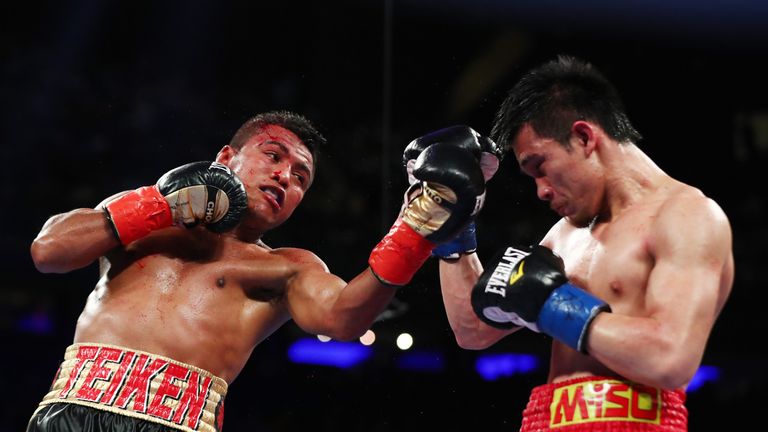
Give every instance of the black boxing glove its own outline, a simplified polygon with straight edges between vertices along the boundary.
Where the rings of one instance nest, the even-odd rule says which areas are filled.
[[[380,281],[391,285],[406,285],[428,257],[435,245],[449,240],[462,231],[483,205],[485,190],[482,172],[474,155],[462,148],[447,143],[438,143],[430,146],[419,155],[414,164],[413,174],[418,181],[406,193],[406,204],[401,217],[393,226],[391,230],[373,250],[369,259],[369,266]]]
[[[429,146],[436,143],[446,143],[466,150],[473,154],[479,162],[485,182],[491,179],[498,169],[503,153],[493,140],[478,133],[470,127],[462,125],[456,125],[427,134],[412,141],[405,149],[403,155],[403,164],[408,175],[409,183],[413,184],[417,181],[413,174],[413,168],[416,158]],[[477,250],[476,229],[474,222],[470,222],[466,228],[449,241],[439,245],[433,249],[432,255],[448,260],[458,259],[462,254],[472,253]]]
[[[234,174],[229,167],[217,162],[204,161],[191,163],[172,170],[163,175],[155,185],[140,188],[123,195],[105,204],[104,209],[118,239],[125,245],[145,236],[155,230],[175,225],[181,225],[189,228],[201,224],[211,231],[219,233],[230,230],[238,224],[243,213],[247,208],[247,195],[243,184]]]
[[[469,126],[457,125],[435,131],[413,140],[406,147],[403,153],[403,164],[408,174],[409,184],[413,184],[417,181],[413,175],[413,166],[418,157],[427,147],[437,143],[444,143],[462,148],[472,153],[480,164],[485,182],[489,181],[496,172],[503,157],[503,153],[493,140],[481,135]]]
[[[492,261],[473,289],[471,296],[471,302],[476,315],[484,322],[494,327],[507,329],[519,326],[524,326],[537,332],[543,332],[581,352],[585,352],[587,332],[592,321],[599,313],[610,312],[610,305],[577,286],[570,284],[564,272],[563,260],[548,248],[538,245],[531,248],[521,249],[507,247]]]
[[[412,200],[403,214],[403,219],[416,231],[432,242],[438,244],[450,240],[462,231],[482,208],[485,197],[485,183],[483,179],[482,172],[474,155],[461,148],[448,143],[438,143],[430,146],[421,153],[414,164],[413,175],[420,182],[413,186],[421,187],[422,195]]]

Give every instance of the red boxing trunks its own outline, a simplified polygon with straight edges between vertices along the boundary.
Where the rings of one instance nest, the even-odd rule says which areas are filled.
[[[541,432],[545,431],[568,432],[585,431],[606,432],[633,431],[679,432],[687,431],[687,410],[684,405],[685,394],[682,390],[670,391],[611,378],[590,376],[539,386],[533,389],[527,406],[524,411],[521,432]]]
[[[225,396],[227,389],[227,382],[204,370],[164,357],[136,350],[100,344],[75,344],[67,348],[64,359],[57,373],[51,388],[42,401],[36,413],[53,404],[75,404],[148,422],[183,431],[218,432],[222,429]]]

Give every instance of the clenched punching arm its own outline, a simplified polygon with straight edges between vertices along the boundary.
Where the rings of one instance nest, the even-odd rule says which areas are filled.
[[[475,156],[466,150],[442,141],[429,146],[419,154],[413,164],[413,173],[416,181],[405,194],[405,203],[400,216],[390,230],[369,255],[369,268],[347,283],[330,273],[320,263],[305,265],[306,270],[291,278],[287,292],[287,304],[291,318],[304,330],[342,340],[350,340],[363,334],[394,297],[396,291],[390,287],[406,285],[430,255],[435,246],[450,239],[463,230],[482,205],[484,197],[484,184],[482,172]],[[315,260],[305,257],[301,261],[308,262]]]
[[[474,219],[467,227],[448,241],[434,248],[431,254],[440,258],[440,277],[442,294],[448,320],[460,346],[469,349],[478,349],[485,348],[511,332],[507,330],[502,331],[488,326],[478,319],[471,307],[470,294],[473,286],[482,272],[482,266],[475,252],[477,245]],[[468,126],[458,125],[439,130],[421,137],[411,142],[406,148],[403,155],[403,161],[411,183],[417,181],[413,176],[413,167],[417,158],[424,149],[437,142],[449,144],[466,150],[472,154],[481,167],[484,182],[489,181],[496,172],[503,155],[502,151],[490,138],[484,137]]]

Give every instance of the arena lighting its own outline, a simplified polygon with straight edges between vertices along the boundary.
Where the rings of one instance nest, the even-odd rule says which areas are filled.
[[[486,354],[478,356],[475,363],[476,370],[481,377],[488,381],[493,381],[502,378],[518,374],[525,374],[530,373],[538,369],[540,364],[540,359],[536,356],[532,354],[512,353],[503,353],[499,354]]]
[[[695,392],[697,390],[707,382],[715,382],[720,379],[721,371],[719,367],[708,365],[701,365],[686,388],[687,393]]]
[[[372,353],[372,349],[357,342],[346,342],[332,341],[322,342],[314,338],[304,338],[296,341],[288,348],[288,356],[289,360],[295,363],[337,367],[340,368],[349,368],[355,366],[371,357]]]
[[[416,351],[405,353],[398,358],[397,365],[399,369],[423,372],[441,372],[444,370],[445,364],[442,353],[431,351]]]
[[[398,348],[404,351],[410,349],[413,344],[413,337],[408,333],[403,333],[398,336],[396,340],[396,344]]]
[[[376,338],[375,334],[372,330],[368,330],[364,335],[359,338],[360,343],[364,345],[369,346],[373,344]]]

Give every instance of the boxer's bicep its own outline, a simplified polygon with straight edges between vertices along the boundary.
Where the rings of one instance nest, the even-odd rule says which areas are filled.
[[[34,264],[39,271],[46,273],[64,273],[85,267],[117,246],[117,242],[112,232],[108,222],[102,211],[84,208],[80,208],[64,213],[55,215],[48,219],[30,246],[30,251]]]
[[[727,220],[721,210],[710,201],[702,197],[679,200],[661,213],[654,228],[651,240],[651,253],[654,259],[654,265],[649,276],[646,292],[646,305],[652,316],[660,322],[665,334],[676,339],[674,345],[685,348],[681,355],[700,357],[720,308],[721,298],[725,293],[721,293],[721,282],[730,254],[731,235]]]
[[[305,331],[315,334],[325,334],[332,319],[333,307],[340,292],[346,284],[342,279],[330,273],[323,263],[319,261],[315,263],[305,263],[286,281],[285,298],[286,305],[291,317],[297,325]]]

